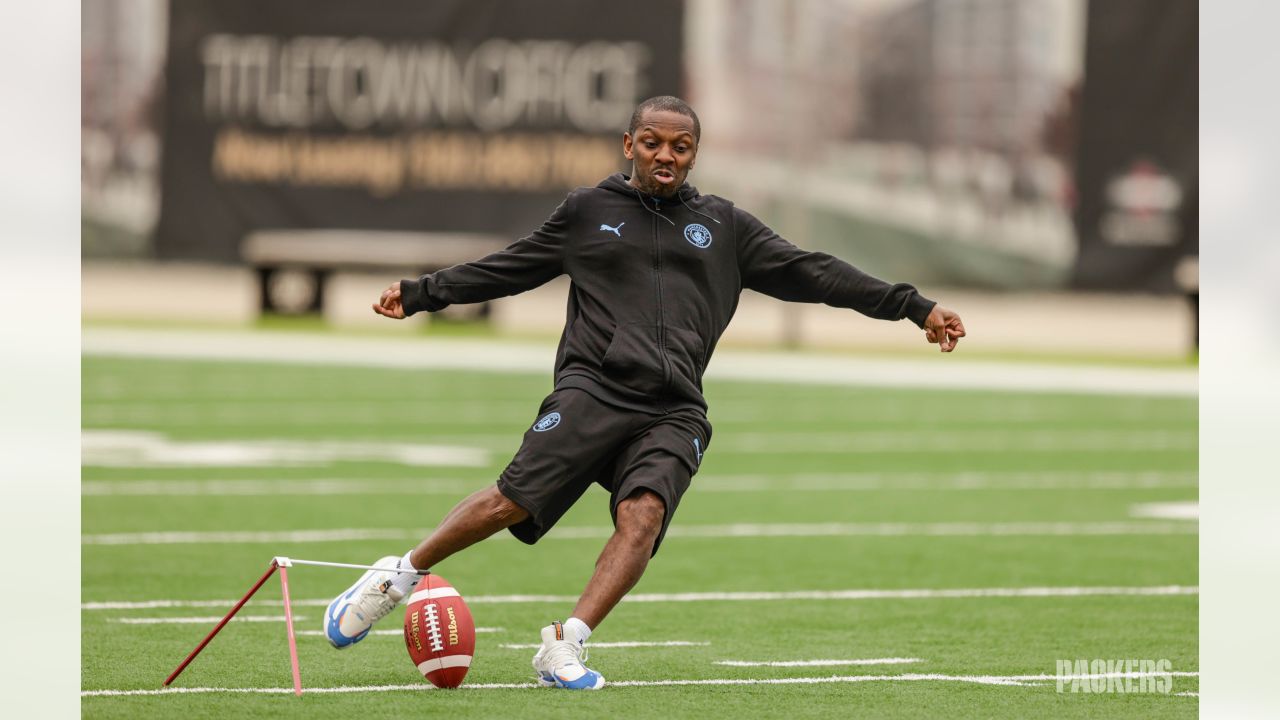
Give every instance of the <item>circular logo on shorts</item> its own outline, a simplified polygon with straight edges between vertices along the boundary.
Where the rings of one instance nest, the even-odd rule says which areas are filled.
[[[699,248],[706,248],[711,244],[712,240],[711,232],[704,226],[700,224],[695,223],[686,226],[684,233],[685,238],[692,244]]]
[[[537,421],[533,427],[534,432],[544,432],[555,428],[561,422],[561,415],[557,412],[553,412],[546,415]]]

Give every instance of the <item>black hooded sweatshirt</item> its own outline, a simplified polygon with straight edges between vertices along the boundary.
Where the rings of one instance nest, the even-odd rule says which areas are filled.
[[[489,256],[400,283],[405,315],[514,295],[537,287],[565,273],[571,278],[566,322],[556,357],[555,388],[579,388],[610,405],[657,414],[690,408],[706,412],[701,380],[715,346],[734,314],[742,289],[751,289],[782,300],[829,304],[888,321],[908,318],[921,327],[935,303],[922,297],[912,285],[885,283],[826,253],[802,251],[729,201],[684,184],[672,198],[643,195],[619,172],[594,187],[574,189],[536,232]]]

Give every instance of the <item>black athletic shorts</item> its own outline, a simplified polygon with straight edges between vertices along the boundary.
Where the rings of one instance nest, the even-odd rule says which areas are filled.
[[[521,448],[496,482],[500,493],[530,513],[529,518],[509,528],[514,537],[531,545],[544,536],[594,482],[611,492],[611,513],[615,526],[618,503],[640,489],[651,490],[664,500],[666,508],[662,528],[652,551],[655,555],[681,498],[697,470],[710,441],[712,429],[704,414],[696,410],[682,410],[663,415],[648,414],[606,405],[582,389],[566,388],[555,391],[544,400],[534,424],[525,434]]]

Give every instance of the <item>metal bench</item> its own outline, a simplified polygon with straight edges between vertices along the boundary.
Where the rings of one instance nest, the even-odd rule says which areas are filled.
[[[341,270],[388,272],[388,283],[400,277],[413,277],[481,257],[505,247],[510,241],[493,235],[462,233],[434,233],[339,230],[272,230],[251,232],[244,240],[241,251],[243,259],[254,268],[259,280],[261,312],[291,315],[323,312],[326,284],[331,275]],[[487,317],[488,303],[470,309],[469,317]]]

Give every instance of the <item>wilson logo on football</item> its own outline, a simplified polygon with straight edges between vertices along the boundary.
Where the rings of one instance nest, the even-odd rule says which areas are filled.
[[[421,641],[420,624],[420,613],[416,610],[411,613],[410,621],[408,624],[410,630],[408,639],[414,649],[419,652],[423,652],[423,645]]]
[[[537,421],[533,427],[534,432],[544,432],[552,429],[559,425],[561,421],[561,415],[557,412],[552,412]]]

